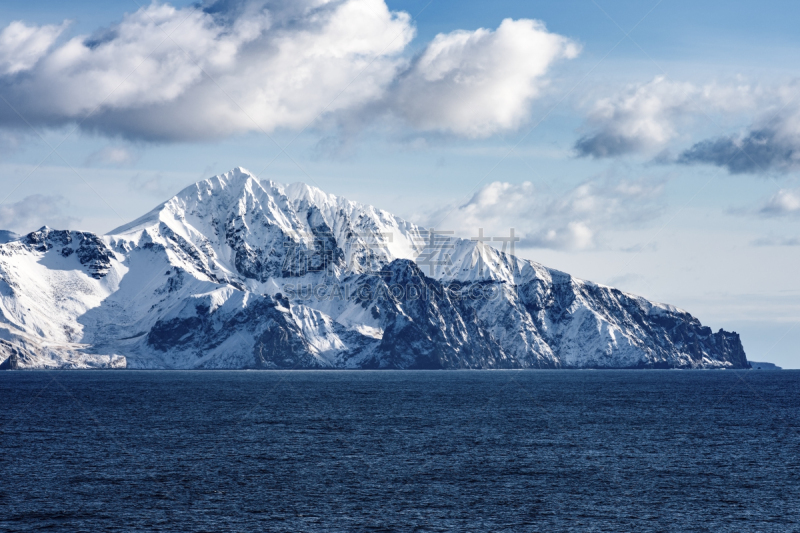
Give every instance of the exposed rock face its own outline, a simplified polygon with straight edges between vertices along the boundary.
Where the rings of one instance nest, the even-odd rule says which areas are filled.
[[[102,237],[88,233],[43,229],[0,246],[0,360],[4,368],[78,367],[199,368],[747,368],[748,364],[737,333],[712,332],[685,311],[576,278],[469,240],[443,238],[380,210],[338,198],[302,184],[286,186],[260,181],[238,169],[191,186],[143,217]]]
[[[107,274],[111,267],[112,252],[107,247],[100,237],[93,234],[75,231],[58,231],[46,227],[25,236],[22,241],[34,251],[43,253],[56,248],[62,257],[67,258],[74,254],[80,264],[84,266],[91,277],[101,279]]]

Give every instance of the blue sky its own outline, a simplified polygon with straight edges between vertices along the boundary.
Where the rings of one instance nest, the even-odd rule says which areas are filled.
[[[205,15],[188,1],[158,6],[130,1],[61,2],[33,0],[0,8],[0,162],[0,226],[23,233],[44,224],[105,232],[138,216],[192,182],[242,165],[262,177],[282,182],[304,181],[333,193],[378,206],[415,221],[469,234],[481,226],[498,233],[512,227],[525,236],[518,254],[582,277],[686,308],[712,327],[739,331],[749,358],[800,368],[800,284],[794,275],[800,254],[800,182],[800,100],[797,5],[789,2],[604,1],[520,2],[349,0],[315,8],[322,18],[342,25],[332,32],[281,2],[220,2]],[[232,55],[216,57],[224,40]],[[280,44],[291,47],[287,56],[274,52]],[[306,72],[307,78],[295,85],[294,72]],[[306,56],[299,68],[292,53]],[[364,47],[348,51],[357,37]],[[266,8],[272,19],[257,18]],[[280,105],[262,104],[273,96]],[[255,24],[245,32],[242,20]]]

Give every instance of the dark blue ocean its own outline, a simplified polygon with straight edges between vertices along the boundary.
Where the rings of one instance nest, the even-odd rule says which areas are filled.
[[[0,531],[289,531],[731,531],[800,531],[800,371],[353,371],[291,372],[253,371],[69,371],[0,373]]]

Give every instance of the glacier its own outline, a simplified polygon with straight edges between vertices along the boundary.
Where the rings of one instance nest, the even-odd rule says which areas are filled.
[[[715,332],[681,309],[577,278],[471,239],[462,239],[423,228],[377,208],[349,201],[302,183],[287,185],[257,179],[245,169],[238,168],[192,185],[138,219],[101,236],[85,232],[44,228],[23,236],[8,234],[0,242],[0,369],[93,368],[180,369],[329,369],[688,368],[749,368],[738,333]]]

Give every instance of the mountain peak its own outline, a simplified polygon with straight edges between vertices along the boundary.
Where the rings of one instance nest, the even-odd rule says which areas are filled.
[[[227,172],[223,173],[197,183],[209,182],[207,181],[215,180],[218,182],[227,186],[242,186],[246,184],[251,180],[258,182],[256,177],[249,171],[243,167],[239,166]]]
[[[144,215],[128,223],[109,231],[106,235],[120,235],[138,232],[144,228],[162,221],[166,222],[173,217],[169,214],[183,209],[187,204],[207,203],[211,201],[222,202],[221,208],[228,208],[231,201],[235,201],[248,193],[252,194],[262,188],[261,183],[255,178],[253,174],[243,167],[236,167],[229,171],[197,182],[186,187],[169,199],[160,204]]]

